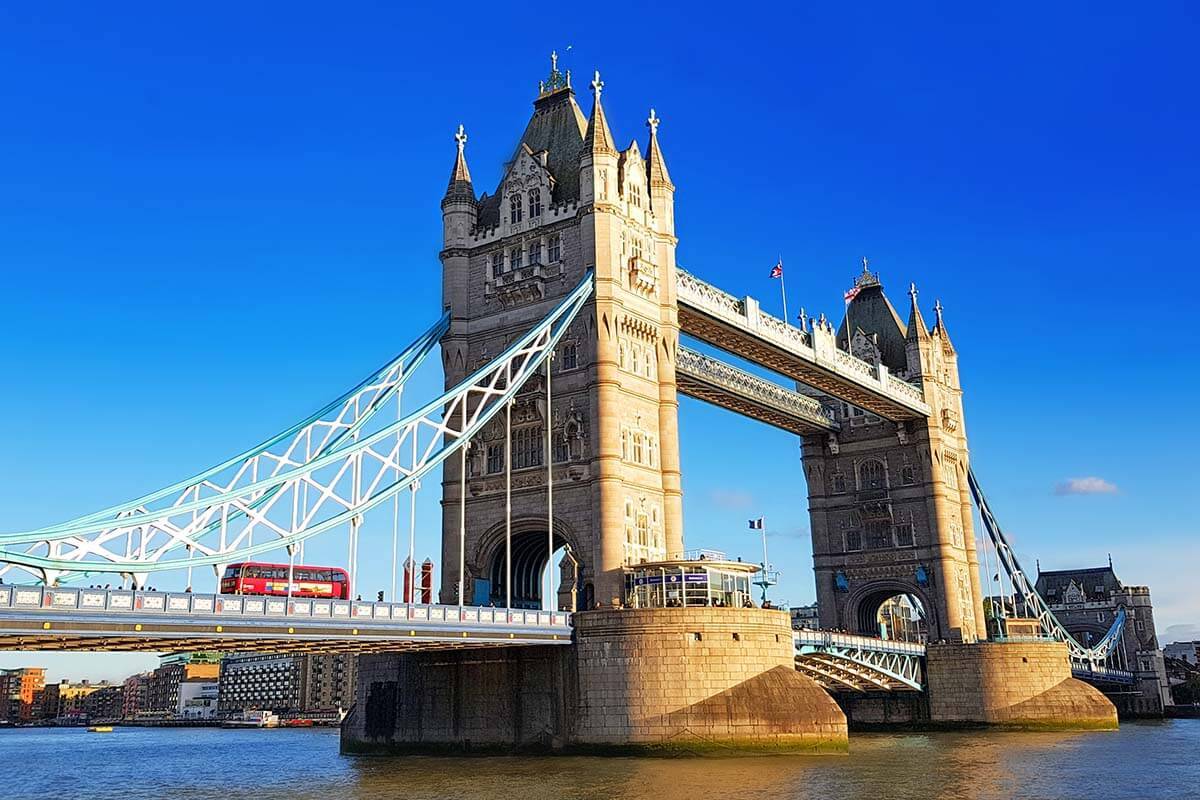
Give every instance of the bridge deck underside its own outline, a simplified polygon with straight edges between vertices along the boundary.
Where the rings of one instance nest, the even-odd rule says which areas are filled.
[[[680,347],[676,373],[678,391],[686,395],[799,435],[837,431],[841,427],[824,415],[814,400],[724,363]]]
[[[224,618],[167,620],[147,617],[143,620],[78,619],[37,614],[28,618],[0,618],[0,650],[187,652],[195,650],[254,651],[323,653],[328,652],[392,652],[571,643],[570,631],[547,628],[468,628],[423,624],[375,625],[354,623],[324,624],[281,619],[271,624],[246,624]]]
[[[870,411],[890,420],[898,421],[927,416],[930,412],[925,403],[915,401],[903,402],[869,385],[876,380],[872,376],[864,375],[857,381],[815,363],[804,354],[790,351],[744,328],[706,313],[681,298],[679,306],[679,322],[684,333],[749,361],[759,364],[816,389]]]

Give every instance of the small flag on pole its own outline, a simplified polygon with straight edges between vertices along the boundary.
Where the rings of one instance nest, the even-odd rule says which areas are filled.
[[[764,520],[763,516],[758,518],[749,520],[749,529],[754,530],[760,530],[764,529]]]
[[[844,293],[844,300],[847,305],[857,296],[861,289],[862,288],[856,285],[852,288]]]
[[[783,275],[783,268],[781,258],[778,263],[773,267],[770,273],[770,277],[773,279],[782,279]]]

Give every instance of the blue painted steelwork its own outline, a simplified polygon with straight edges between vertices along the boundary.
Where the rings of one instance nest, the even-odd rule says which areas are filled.
[[[1091,647],[1085,647],[1076,640],[1058,620],[1022,570],[1012,548],[991,511],[973,470],[968,470],[969,485],[987,532],[1016,591],[1021,596],[1026,615],[1038,621],[1045,637],[1063,642],[1067,645],[1073,669],[1093,675],[1110,670],[1107,661],[1119,645],[1126,618],[1125,607],[1120,607],[1112,624],[1103,638]]]
[[[926,648],[923,644],[817,630],[794,631],[795,659],[797,669],[832,691],[923,691]]]
[[[145,577],[146,573],[239,561],[289,547],[353,520],[411,486],[470,441],[508,403],[551,354],[592,293],[593,281],[590,273],[549,315],[491,362],[470,375],[457,386],[395,422],[369,434],[362,428],[361,413],[335,440],[300,463],[285,458],[271,475],[229,489],[206,484],[207,476],[245,460],[245,455],[229,460],[188,481],[180,482],[129,504],[97,512],[57,526],[0,537],[0,545],[24,545],[26,551],[0,550],[0,560],[48,577],[77,572],[103,572]],[[408,350],[409,357],[426,354],[446,328],[445,317]],[[177,498],[165,508],[151,509],[147,504],[173,495]],[[267,441],[274,444],[301,430],[302,423]],[[120,536],[125,536],[124,554],[105,547]],[[308,506],[307,489],[310,485],[318,496],[311,510]],[[130,552],[135,533],[142,538],[140,552]],[[267,542],[253,543],[254,530],[267,534]],[[306,486],[303,511],[298,513],[301,486]],[[286,520],[286,496],[291,498],[291,521]],[[150,551],[145,544],[147,536],[160,542]],[[186,548],[189,557],[165,557]],[[200,486],[216,491],[202,497]],[[219,547],[209,542],[219,532]]]

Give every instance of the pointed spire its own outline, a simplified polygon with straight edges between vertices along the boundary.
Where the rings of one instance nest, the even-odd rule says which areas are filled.
[[[597,69],[590,85],[593,91],[594,97],[592,112],[588,124],[584,140],[583,149],[585,153],[616,153],[611,132],[608,125],[601,103],[601,95],[604,84]]]
[[[943,307],[939,298],[935,304],[935,324],[932,333],[941,337],[944,346],[948,346],[952,351],[954,348],[950,340],[943,318]]]
[[[650,137],[647,158],[649,181],[651,187],[660,186],[674,190],[657,137],[657,131],[661,120],[656,114],[655,109],[651,108],[646,124],[650,131]]]
[[[911,283],[909,291],[911,303],[910,313],[907,322],[906,341],[911,342],[923,341],[929,339],[929,333],[919,308],[918,293],[915,283]]]
[[[465,146],[467,139],[463,125],[460,123],[454,137],[457,145],[456,159],[448,185],[447,194],[461,194],[468,195],[474,200],[474,193],[471,178],[465,157]]]

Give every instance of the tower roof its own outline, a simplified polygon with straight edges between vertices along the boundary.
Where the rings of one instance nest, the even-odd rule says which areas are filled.
[[[867,268],[867,261],[864,257],[863,272],[854,282],[858,292],[851,300],[837,334],[837,341],[840,347],[845,348],[848,334],[847,321],[856,329],[860,329],[870,335],[876,335],[882,361],[893,373],[907,369],[907,357],[905,345],[906,328],[884,293],[877,274],[870,273]]]
[[[943,308],[939,299],[935,305],[935,311],[936,319],[932,334],[940,338],[945,346],[952,351],[955,349],[951,341],[943,319]]]
[[[918,295],[915,283],[910,285],[911,306],[907,326],[906,341],[911,342],[923,341],[929,339],[929,333],[919,308]]]
[[[674,189],[661,150],[657,137],[657,130],[661,120],[657,116],[655,110],[651,107],[646,126],[650,129],[650,138],[647,156],[648,179],[651,187],[658,186]]]
[[[465,157],[465,144],[467,140],[463,125],[460,124],[454,138],[457,144],[456,158],[448,184],[447,196],[469,196],[473,201],[474,192],[470,174]]]
[[[616,149],[613,143],[613,137],[605,116],[601,102],[601,95],[604,85],[597,70],[591,83],[594,97],[592,112],[588,121],[583,143],[583,152],[598,153],[617,153]]]
[[[555,179],[554,200],[559,202],[578,198],[578,156],[583,140],[586,121],[569,85],[541,94],[534,103],[534,112],[528,123],[514,152],[513,159],[519,154],[521,145],[528,146],[533,153],[547,151],[547,168]]]

